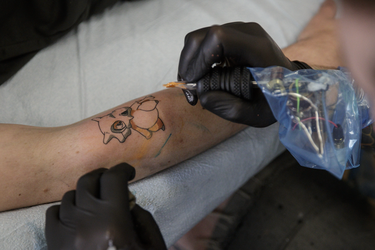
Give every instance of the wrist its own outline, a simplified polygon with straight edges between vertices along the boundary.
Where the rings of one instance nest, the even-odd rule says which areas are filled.
[[[336,67],[330,66],[316,65],[312,64],[308,64],[304,62],[296,60],[291,61],[291,62],[297,70],[301,69],[305,69],[322,70],[334,70],[338,68]]]
[[[343,64],[342,60],[338,52],[334,47],[328,50],[323,47],[321,47],[319,41],[299,41],[287,47],[282,49],[284,55],[292,61],[297,60],[302,61],[306,63],[311,66],[313,65],[320,66],[316,69],[320,69],[320,67],[336,68],[340,65],[344,65]]]
[[[304,62],[296,60],[295,60],[291,62],[294,66],[295,69],[296,67],[296,70],[303,69],[314,69],[311,66]]]
[[[334,70],[338,68],[336,67],[330,66],[314,65],[310,65],[312,69],[317,70]]]

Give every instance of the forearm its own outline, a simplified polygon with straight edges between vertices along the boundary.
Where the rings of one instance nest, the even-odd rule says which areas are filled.
[[[181,90],[177,89],[169,89],[152,94],[151,98],[146,98],[146,103],[144,97],[139,98],[94,116],[79,123],[72,125],[77,134],[81,135],[80,145],[91,144],[87,147],[95,153],[100,152],[100,158],[107,158],[109,167],[120,162],[127,162],[136,168],[137,172],[135,180],[143,178],[198,154],[217,144],[227,138],[242,130],[246,126],[229,122],[203,109],[200,105],[192,106],[188,104]],[[135,118],[130,118],[131,130],[125,129],[122,134],[114,133],[110,126],[120,120],[126,124],[129,118],[125,115],[119,118],[117,110],[121,111],[131,106],[131,110],[126,113]],[[157,106],[150,112],[146,109],[152,109],[154,100]],[[137,101],[143,102],[137,109]]]
[[[0,190],[4,191],[0,199],[0,210],[4,210],[60,200],[63,193],[74,188],[78,178],[91,170],[102,167],[109,168],[121,162],[127,162],[135,167],[137,172],[136,180],[151,175],[177,163],[181,162],[208,149],[243,129],[245,126],[226,121],[197,106],[189,106],[179,88],[157,92],[147,99],[139,98],[77,123],[68,126],[55,128],[42,128],[14,125],[0,125],[0,134],[2,138],[0,157]]]
[[[314,41],[309,40],[307,41],[300,41],[287,47],[283,49],[284,54],[291,60],[297,60],[305,62],[309,65],[314,69],[335,69],[339,66],[344,66],[338,52],[338,47],[332,46],[332,51],[324,51],[326,48],[324,44],[321,44],[322,47]]]
[[[297,60],[305,62],[315,69],[328,69],[336,68],[339,66],[345,66],[340,51],[340,46],[338,32],[338,25],[336,17],[336,7],[334,1],[326,1],[321,7],[317,14],[313,17],[299,35],[297,39],[297,42],[283,49],[284,54],[291,60]]]

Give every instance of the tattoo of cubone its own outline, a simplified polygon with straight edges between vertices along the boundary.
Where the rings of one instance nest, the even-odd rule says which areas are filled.
[[[163,121],[159,117],[159,112],[157,108],[159,101],[153,99],[156,97],[148,96],[138,101],[136,101],[129,107],[122,107],[112,111],[111,113],[101,117],[97,117],[92,120],[97,122],[100,130],[104,137],[102,142],[107,145],[114,137],[121,143],[125,142],[128,136],[130,136],[133,130],[135,130],[147,139],[151,138],[154,132],[161,130],[166,130]]]

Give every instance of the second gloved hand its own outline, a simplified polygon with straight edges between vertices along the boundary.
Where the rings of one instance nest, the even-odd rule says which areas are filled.
[[[307,64],[296,61],[291,61],[286,57],[278,46],[262,27],[256,23],[250,23],[236,22],[226,24],[219,26],[214,26],[200,29],[187,34],[184,47],[181,53],[179,65],[179,77],[183,80],[189,82],[195,82],[204,76],[212,69],[212,65],[216,63],[224,64],[231,67],[237,66],[258,67],[281,66],[293,70],[310,68]],[[198,93],[199,99],[203,107],[217,115],[225,119],[235,122],[257,127],[265,127],[276,122],[265,98],[259,89],[253,89],[252,100],[248,101],[244,100],[222,91],[214,91],[203,93]]]
[[[147,211],[136,205],[130,210],[129,195],[128,186],[127,182],[135,177],[135,169],[124,162],[110,169],[101,169],[95,170],[81,177],[78,181],[76,191],[70,191],[65,194],[60,206],[53,206],[48,209],[46,215],[46,239],[49,250],[65,249],[74,250],[94,249],[99,250],[115,249],[119,250],[123,249],[134,250],[167,250],[159,229],[151,214]],[[117,248],[110,248],[112,246]]]

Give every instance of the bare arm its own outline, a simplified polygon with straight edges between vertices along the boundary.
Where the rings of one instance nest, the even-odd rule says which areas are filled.
[[[15,208],[59,200],[64,192],[75,188],[76,180],[85,173],[100,167],[110,167],[124,161],[133,165],[137,171],[136,179],[140,179],[183,161],[205,150],[222,141],[244,128],[245,126],[228,122],[202,109],[200,105],[193,107],[188,104],[180,90],[172,89],[159,92],[152,95],[157,102],[158,115],[164,126],[164,130],[159,126],[153,127],[151,137],[147,139],[150,134],[140,129],[136,130],[131,128],[131,134],[123,133],[111,138],[111,132],[123,129],[123,124],[115,120],[109,125],[100,127],[110,115],[121,114],[119,108],[130,107],[134,110],[146,110],[152,108],[151,101],[144,103],[144,107],[135,102],[144,99],[139,98],[80,122],[69,126],[55,128],[42,128],[14,125],[0,125],[0,189],[3,193],[0,197],[0,211]],[[290,60],[300,60],[312,65],[336,67],[342,64],[337,43],[335,13],[336,9],[329,6],[333,1],[327,1],[322,7],[318,14],[322,18],[313,18],[301,34],[296,43],[284,49],[284,53]],[[133,122],[137,124],[151,124],[156,112],[149,113],[140,111],[134,115]],[[115,123],[116,127],[110,127]],[[110,133],[105,137],[106,132]]]
[[[337,9],[335,2],[330,0],[331,1],[324,1],[316,15],[312,18],[303,30],[299,35],[297,41],[293,44],[283,49],[284,54],[291,60],[299,60],[307,63],[315,69],[329,69],[336,68],[339,66],[345,66],[340,51],[338,28],[338,19],[335,18]]]
[[[134,166],[137,172],[136,180],[146,177],[185,160],[206,150],[246,127],[226,121],[205,110],[199,105],[193,107],[187,103],[181,91],[177,89],[170,89],[155,93],[151,96],[139,98],[72,125],[54,128],[43,128],[6,124],[0,125],[0,135],[2,139],[0,146],[0,188],[3,192],[0,198],[0,211],[59,200],[66,191],[74,189],[77,179],[85,173],[100,167],[111,167],[121,162],[126,162]]]

